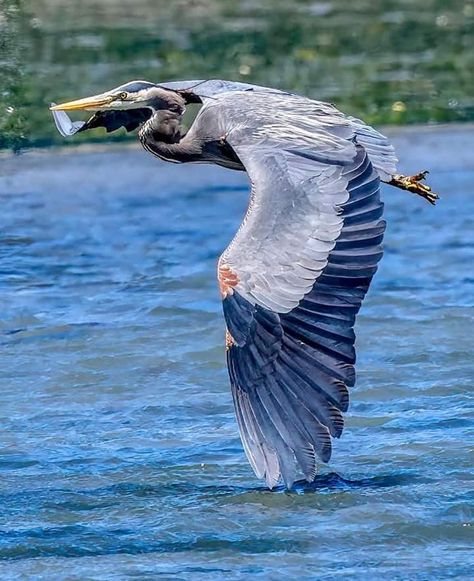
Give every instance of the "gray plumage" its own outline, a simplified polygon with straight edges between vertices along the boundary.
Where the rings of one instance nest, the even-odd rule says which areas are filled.
[[[343,414],[349,405],[349,388],[355,383],[354,321],[381,257],[385,222],[381,219],[380,180],[390,181],[396,173],[397,160],[393,148],[384,136],[361,120],[345,115],[331,105],[281,91],[242,83],[215,80],[207,81],[178,81],[154,85],[139,80],[92,98],[54,107],[55,120],[64,135],[100,125],[112,130],[121,125],[131,130],[139,126],[140,139],[147,150],[165,160],[177,162],[209,162],[248,172],[251,183],[249,206],[241,227],[219,260],[218,275],[227,330],[227,361],[237,419],[244,448],[253,470],[273,488],[281,477],[289,488],[300,471],[309,482],[316,476],[318,459],[326,463],[331,455],[331,437],[339,438],[343,428]],[[99,111],[84,125],[71,123],[63,110],[78,108],[90,108],[95,102]],[[187,103],[203,103],[190,130],[185,134],[180,124]]]

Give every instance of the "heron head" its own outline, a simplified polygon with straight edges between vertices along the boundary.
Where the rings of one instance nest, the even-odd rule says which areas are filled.
[[[96,95],[60,104],[49,107],[53,111],[71,111],[76,110],[95,111],[124,110],[150,108],[154,112],[165,109],[183,113],[185,106],[185,100],[177,92],[167,89],[146,81],[132,81],[106,92]]]

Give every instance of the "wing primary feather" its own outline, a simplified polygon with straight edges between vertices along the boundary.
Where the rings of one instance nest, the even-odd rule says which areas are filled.
[[[310,383],[299,367],[288,357],[282,356],[282,361],[285,365],[280,365],[279,370],[280,376],[290,390],[306,410],[311,413],[321,426],[321,433],[329,432],[333,437],[339,437],[342,432],[343,424],[342,412],[328,401],[327,395],[316,389],[315,383]]]
[[[278,458],[273,446],[268,444],[261,426],[261,421],[257,419],[249,400],[249,395],[244,384],[242,382],[244,377],[238,367],[238,362],[236,358],[238,347],[233,347],[228,352],[228,364],[231,383],[233,386],[234,401],[241,437],[244,443],[244,450],[258,478],[264,477],[269,488],[273,488],[277,484],[280,473]]]
[[[283,407],[278,401],[275,396],[277,385],[276,381],[271,381],[271,388],[268,387],[270,377],[267,381],[258,392],[255,392],[255,406],[265,411],[266,417],[266,421],[271,423],[273,428],[286,445],[287,449],[292,450],[292,456],[284,458],[279,458],[281,467],[288,463],[294,463],[293,454],[307,479],[313,479],[315,471],[315,459],[308,441],[305,437],[300,423],[291,422],[289,415],[289,406]],[[293,483],[286,482],[289,488]],[[280,391],[277,395],[281,396]]]

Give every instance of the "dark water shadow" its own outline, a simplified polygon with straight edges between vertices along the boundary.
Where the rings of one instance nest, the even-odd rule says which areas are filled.
[[[303,493],[312,492],[324,492],[367,489],[378,489],[405,486],[428,481],[422,475],[404,472],[402,473],[392,473],[379,475],[358,479],[346,479],[336,473],[330,473],[319,476],[312,482],[310,483],[305,480],[299,480],[294,483],[291,492]],[[279,486],[278,490],[287,490]]]
[[[141,497],[146,496],[156,497],[177,496],[189,494],[198,495],[203,495],[209,498],[220,496],[234,496],[251,493],[275,494],[279,493],[296,494],[315,492],[336,492],[366,489],[379,489],[412,485],[427,482],[428,479],[419,474],[409,472],[391,473],[356,479],[347,479],[335,473],[329,473],[318,476],[312,483],[305,480],[297,480],[289,491],[283,484],[278,486],[271,490],[263,484],[251,486],[224,484],[196,485],[187,482],[169,483],[162,485],[150,485],[138,483],[120,483],[94,490],[93,493],[99,496],[120,495]]]
[[[263,484],[254,486],[234,485],[227,484],[195,485],[187,482],[173,483],[158,486],[135,483],[128,483],[118,484],[94,491],[100,495],[122,495],[163,497],[171,495],[176,496],[190,494],[209,498],[223,496],[237,496],[250,493],[273,494],[283,493],[288,494],[294,494],[323,492],[325,493],[369,489],[380,489],[413,485],[429,481],[420,474],[404,472],[402,473],[391,473],[356,479],[346,479],[336,473],[330,473],[317,476],[313,483],[305,480],[297,480],[289,491],[283,484],[278,486],[271,490]]]
[[[275,494],[282,494],[330,493],[332,492],[337,493],[345,491],[358,490],[375,490],[413,485],[427,482],[430,480],[420,474],[403,472],[404,473],[392,473],[379,475],[357,479],[347,479],[335,473],[330,473],[317,476],[313,482],[308,482],[305,480],[297,480],[289,490],[282,484],[271,490],[264,485],[251,487],[237,486],[210,486],[200,487],[199,491],[209,494],[224,495],[234,495],[252,493]]]

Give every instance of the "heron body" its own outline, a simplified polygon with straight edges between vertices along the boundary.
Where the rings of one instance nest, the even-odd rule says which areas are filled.
[[[129,131],[136,129],[144,148],[165,161],[214,163],[235,170],[247,171],[252,185],[248,210],[237,233],[218,261],[217,275],[226,326],[226,353],[235,411],[245,452],[257,476],[273,488],[281,477],[289,488],[300,472],[310,482],[316,477],[318,460],[326,463],[330,459],[332,438],[340,438],[349,401],[349,389],[355,382],[354,322],[382,255],[382,243],[385,227],[380,191],[381,180],[419,194],[433,203],[437,197],[421,180],[423,175],[408,177],[397,175],[397,161],[393,147],[384,136],[361,120],[346,116],[332,105],[278,90],[241,83],[211,80],[153,84],[138,80],[103,94],[52,107],[58,128],[64,136],[103,125],[109,132],[123,126]],[[188,133],[182,131],[181,120],[188,103],[203,103]],[[87,123],[71,122],[64,110],[89,109],[96,111]]]

